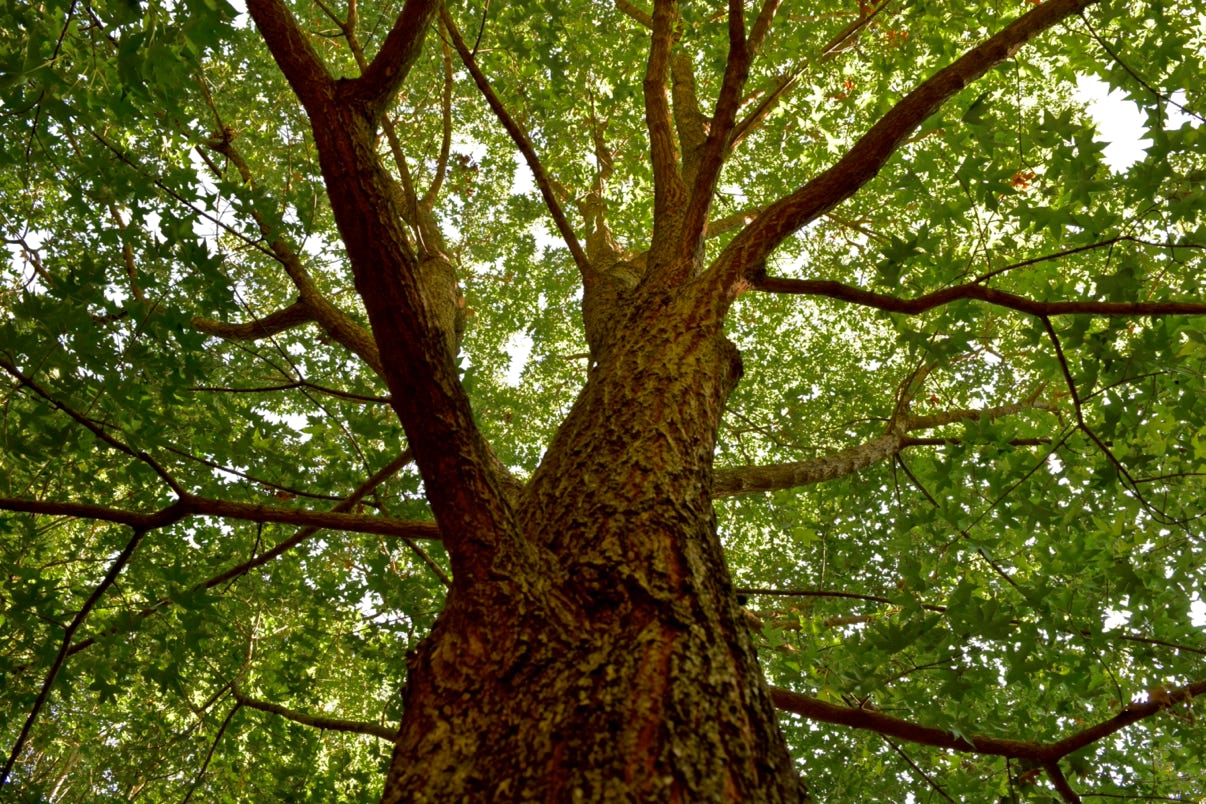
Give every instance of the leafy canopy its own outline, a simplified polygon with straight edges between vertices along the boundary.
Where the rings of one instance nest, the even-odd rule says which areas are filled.
[[[932,727],[973,747],[975,735],[1049,744],[1150,701],[1162,710],[1064,757],[1064,782],[1085,794],[1172,797],[1202,794],[1206,738],[1187,687],[1204,681],[1205,332],[1192,304],[1156,315],[1037,315],[1003,301],[1200,302],[1206,248],[1201,66],[1206,57],[1206,23],[1195,0],[1108,0],[1050,30],[945,104],[857,195],[796,233],[770,256],[763,290],[743,295],[728,321],[742,354],[746,376],[730,401],[716,457],[719,522],[736,582],[748,592],[768,682],[820,702]],[[397,723],[404,652],[430,629],[449,574],[403,434],[371,357],[297,299],[318,298],[352,328],[365,328],[303,113],[248,19],[221,1],[3,0],[0,19],[0,224],[8,255],[0,271],[0,663],[2,744],[19,748],[8,784],[19,800],[369,800],[377,794],[389,744],[363,732]],[[415,205],[413,231],[442,239],[464,293],[460,377],[500,461],[526,477],[581,386],[588,368],[577,271],[526,164],[455,50],[457,35],[541,162],[551,190],[581,233],[604,215],[610,238],[636,260],[650,242],[653,182],[642,94],[650,11],[625,0],[449,5],[459,33],[439,24],[390,111],[380,154]],[[1023,2],[784,2],[753,65],[709,226],[709,258],[766,207],[830,166],[910,89],[1031,7]],[[1066,792],[1029,760],[927,747],[878,730],[835,725],[795,707],[782,724],[814,794],[831,801],[1027,800]],[[400,4],[302,2],[291,6],[331,71],[354,77],[387,35]],[[676,32],[675,111],[693,94],[709,110],[719,92],[728,52],[726,13],[714,4],[684,3]],[[1095,76],[1145,111],[1146,152],[1124,171],[1103,164],[1104,138],[1071,90],[1079,76]],[[966,285],[1012,295],[949,300],[919,314],[895,303]],[[357,721],[344,731],[314,717]]]

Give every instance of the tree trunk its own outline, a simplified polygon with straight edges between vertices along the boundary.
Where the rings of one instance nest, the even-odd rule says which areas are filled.
[[[527,576],[454,587],[433,634],[411,658],[403,722],[383,801],[538,800],[797,801],[803,798],[747,633],[738,613],[716,531],[710,493],[712,455],[722,404],[741,374],[737,351],[721,334],[720,310],[699,291],[638,291],[541,464],[515,511],[521,540],[539,550]]]
[[[403,717],[383,801],[603,801],[630,800],[791,802],[802,797],[750,639],[737,609],[716,531],[712,502],[712,459],[723,404],[740,377],[740,359],[721,329],[730,298],[714,284],[690,279],[700,268],[684,255],[681,206],[662,193],[644,279],[584,265],[584,316],[593,364],[587,383],[532,479],[521,489],[507,478],[476,426],[452,359],[455,342],[446,277],[425,270],[408,242],[397,189],[378,159],[376,133],[382,112],[414,59],[437,5],[429,0],[408,0],[380,53],[358,80],[335,81],[281,0],[251,0],[248,9],[311,119],[325,185],[373,331],[392,402],[406,433],[455,574],[444,609],[430,635],[411,656]]]

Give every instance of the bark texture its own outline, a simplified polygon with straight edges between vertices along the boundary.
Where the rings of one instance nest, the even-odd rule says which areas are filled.
[[[695,801],[734,800],[797,801],[801,794],[744,623],[739,619],[715,528],[711,499],[711,461],[722,404],[740,375],[739,357],[720,332],[720,312],[702,295],[685,288],[677,293],[632,291],[617,324],[574,407],[521,498],[516,517],[521,541],[535,546],[545,565],[540,574],[454,592],[431,640],[412,658],[404,721],[384,801],[504,800],[595,801],[636,800]]]

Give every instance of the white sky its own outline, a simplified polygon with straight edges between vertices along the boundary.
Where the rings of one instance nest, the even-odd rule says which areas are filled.
[[[1133,164],[1141,159],[1144,151],[1152,142],[1142,138],[1144,133],[1144,117],[1138,106],[1126,100],[1120,91],[1108,92],[1108,86],[1096,77],[1082,76],[1077,80],[1076,93],[1077,97],[1088,104],[1088,110],[1102,138],[1111,144],[1104,150],[1104,158],[1108,166],[1115,172],[1124,172]]]

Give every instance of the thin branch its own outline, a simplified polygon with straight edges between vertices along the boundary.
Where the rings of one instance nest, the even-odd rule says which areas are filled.
[[[244,704],[237,700],[235,704],[229,711],[220,726],[192,783],[183,799],[181,804],[187,804],[191,799],[193,794],[204,777],[214,754],[219,744],[234,716]]]
[[[747,596],[814,598],[829,598],[848,599],[899,607],[901,602],[885,596],[846,592],[841,590],[805,589],[738,588],[734,593]],[[1206,648],[1181,644],[1145,637],[1135,634],[1118,634],[1118,640],[1163,647],[1180,652],[1191,653],[1197,655],[1206,655]],[[1076,634],[1086,637],[1100,635],[1100,630],[1081,629],[1064,629],[1065,633]],[[942,614],[947,611],[947,607],[939,605],[921,603],[920,607],[924,610]],[[1020,621],[1010,620],[1015,624]]]
[[[304,527],[292,536],[278,543],[268,551],[228,569],[194,586],[194,591],[210,589],[238,578],[257,568],[266,564],[303,543],[320,530],[318,526]],[[412,462],[413,458],[410,451],[406,450],[375,473],[332,510],[339,512],[344,512],[352,509],[383,482],[393,476],[404,466]],[[157,604],[140,612],[144,617],[155,614],[173,603],[167,599],[161,599]],[[88,647],[96,641],[91,637],[72,646],[69,653],[73,654]],[[413,547],[413,538],[398,533],[400,537]]]
[[[225,393],[235,394],[246,393],[271,393],[289,390],[308,389],[323,394],[350,401],[382,405],[390,405],[390,399],[386,397],[364,395],[328,387],[304,380],[298,380],[276,385],[240,388],[211,386],[192,386],[186,390],[196,392]]]
[[[1184,115],[1195,118],[1201,122],[1206,122],[1206,116],[1196,112],[1156,89],[1129,66],[1100,36],[1082,13],[1080,17],[1090,35],[1115,63],[1123,69],[1134,80],[1148,92],[1162,102],[1173,106]]]
[[[753,221],[756,216],[761,212],[761,208],[753,207],[710,221],[707,226],[706,237],[715,237],[741,227]]]
[[[749,134],[756,130],[783,98],[796,86],[807,68],[826,63],[852,47],[857,36],[878,16],[892,4],[892,0],[883,0],[868,14],[864,13],[836,34],[821,48],[818,56],[811,59],[804,59],[795,67],[779,77],[770,91],[765,93],[756,107],[747,114],[735,127],[728,146],[729,153],[733,152]],[[752,56],[758,48],[752,44],[757,36],[757,22],[751,36]]]
[[[977,735],[955,736],[947,730],[921,725],[872,710],[832,704],[813,697],[774,687],[770,689],[772,701],[777,708],[803,716],[809,719],[873,731],[879,734],[912,742],[960,752],[1027,759],[1044,764],[1054,762],[1175,704],[1188,702],[1194,697],[1206,694],[1206,680],[1200,680],[1183,686],[1143,703],[1130,703],[1113,717],[1052,743],[1031,742]]]
[[[762,276],[755,277],[752,283],[754,289],[768,292],[823,296],[895,313],[917,315],[958,300],[976,300],[1036,316],[1085,315],[1124,317],[1159,315],[1206,315],[1206,302],[1190,301],[1126,302],[1086,301],[1034,301],[1018,295],[972,283],[953,286],[912,299],[905,299],[865,290],[831,280],[810,280]]]
[[[166,527],[188,517],[219,517],[254,522],[306,526],[341,531],[366,533],[426,540],[441,540],[439,530],[435,523],[412,520],[402,520],[333,511],[315,511],[197,497],[189,495],[155,512],[144,513],[90,504],[0,497],[0,510],[52,516],[60,516],[110,522],[148,530]]]
[[[1072,375],[1059,338],[1048,317],[1042,315],[1041,320],[1053,348],[1072,401],[1078,429],[1088,437],[1114,467],[1140,504],[1152,514],[1160,522],[1176,521],[1150,502],[1140,490],[1139,485],[1129,471],[1115,455],[1108,445],[1102,441],[1084,419],[1081,396]]]
[[[589,260],[558,201],[551,183],[526,133],[510,114],[502,103],[479,66],[473,54],[466,45],[457,26],[446,8],[441,7],[441,18],[463,63],[469,71],[475,83],[497,118],[525,159],[546,205],[583,278],[591,276],[592,270]]]
[[[921,768],[907,755],[903,749],[892,740],[885,737],[882,738],[897,755],[937,793],[944,799],[953,803],[954,799],[949,796],[931,775],[927,773]]]
[[[59,650],[46,674],[41,688],[0,774],[0,788],[4,785],[17,759],[20,755],[35,723],[50,694],[55,681],[69,653],[72,637],[131,558],[147,531],[134,527],[132,536],[114,561],[103,579],[96,587],[64,631]]]
[[[1109,239],[1058,251],[1014,263],[992,270],[977,277],[972,284],[981,284],[993,277],[1009,271],[1049,261],[1053,261],[1075,254],[1100,248],[1108,248],[1122,242],[1128,242],[1140,245],[1157,247],[1172,250],[1177,248],[1198,250],[1206,249],[1206,245],[1190,243],[1178,243],[1149,241],[1133,236],[1121,235]]]
[[[731,154],[749,134],[757,128],[777,105],[796,86],[804,71],[803,69],[798,69],[779,77],[770,91],[766,92],[755,107],[743,117],[741,121],[735,125],[729,140],[727,151]]]
[[[240,704],[249,708],[280,716],[297,723],[323,730],[363,734],[380,738],[392,742],[397,736],[397,729],[383,726],[373,723],[311,715],[286,708],[280,705],[252,698],[243,693],[236,683],[232,688],[232,694]]]
[[[113,448],[134,458],[147,466],[160,477],[169,488],[182,497],[185,493],[173,476],[157,461],[144,451],[137,450],[113,436],[103,427],[59,400],[48,391],[18,369],[6,358],[0,356],[0,367],[18,381],[19,386],[27,388],[91,432],[96,437]]]
[[[838,162],[796,191],[774,203],[730,243],[708,271],[725,292],[758,273],[770,253],[795,231],[852,195],[875,176],[904,140],[925,120],[962,89],[1011,56],[1029,40],[1098,0],[1047,0],[927,79],[901,100],[860,138]]]
[[[269,244],[270,253],[282,266],[299,293],[299,299],[291,306],[259,320],[242,325],[229,325],[194,317],[192,322],[199,330],[220,337],[228,337],[224,332],[237,333],[229,336],[243,340],[269,336],[305,322],[305,315],[320,325],[331,338],[358,356],[379,376],[384,376],[384,369],[377,346],[370,332],[333,303],[321,292],[295,250],[271,227],[263,214],[253,207],[248,212]],[[233,143],[233,132],[222,124],[216,108],[210,99],[210,107],[219,125],[219,134],[208,141],[205,145],[234,163],[244,183],[252,187],[254,183],[251,169]],[[265,331],[265,336],[245,335],[261,328]]]

